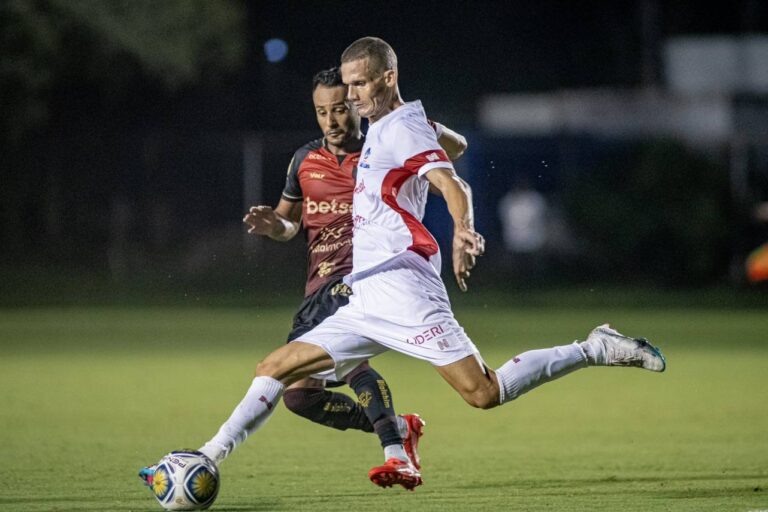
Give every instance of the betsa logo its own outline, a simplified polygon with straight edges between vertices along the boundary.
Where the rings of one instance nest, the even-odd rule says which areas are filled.
[[[310,152],[307,157],[307,159],[312,160],[326,160],[328,159],[324,156],[318,153]]]
[[[352,205],[350,203],[342,202],[337,202],[335,198],[330,201],[320,201],[318,202],[313,200],[308,196],[305,200],[306,214],[310,215],[319,213],[324,214],[328,213],[341,214],[351,213],[352,209]]]
[[[432,153],[428,155],[427,154],[426,159],[431,162],[432,162],[436,161],[440,159],[440,156],[436,153]]]

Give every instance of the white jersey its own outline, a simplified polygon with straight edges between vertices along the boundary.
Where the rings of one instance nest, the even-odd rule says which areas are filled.
[[[358,164],[353,200],[353,270],[345,279],[348,284],[410,250],[426,259],[440,273],[440,256],[438,244],[422,223],[426,204],[429,185],[423,174],[434,168],[453,168],[452,163],[438,143],[435,131],[428,122],[420,100],[405,104],[370,125]]]

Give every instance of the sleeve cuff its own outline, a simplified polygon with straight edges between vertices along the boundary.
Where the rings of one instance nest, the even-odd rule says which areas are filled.
[[[445,168],[449,169],[454,170],[453,165],[449,162],[442,161],[433,162],[427,163],[420,167],[417,172],[419,178],[429,171],[436,168]]]

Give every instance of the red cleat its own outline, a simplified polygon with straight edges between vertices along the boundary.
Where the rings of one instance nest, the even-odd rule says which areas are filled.
[[[416,469],[421,469],[420,458],[417,450],[420,437],[423,435],[423,428],[427,423],[417,414],[400,415],[406,422],[408,426],[408,431],[403,440],[404,448]]]
[[[411,462],[402,460],[395,458],[391,458],[386,461],[384,465],[372,468],[368,474],[371,481],[375,484],[381,487],[390,487],[396,484],[402,485],[406,489],[412,491],[416,487],[423,483],[420,473]]]

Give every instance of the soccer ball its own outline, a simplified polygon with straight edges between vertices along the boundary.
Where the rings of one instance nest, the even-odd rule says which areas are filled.
[[[162,458],[156,466],[152,484],[152,490],[156,498],[162,507],[167,510],[203,510],[208,508],[214,501],[218,493],[220,483],[218,470],[214,463],[206,456],[200,452],[191,450],[171,452]]]

